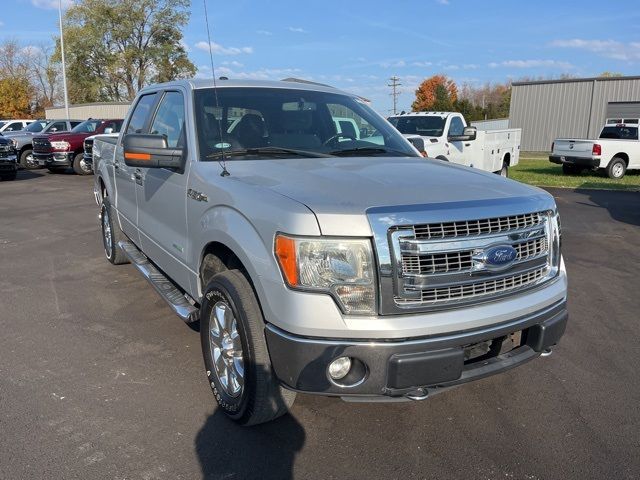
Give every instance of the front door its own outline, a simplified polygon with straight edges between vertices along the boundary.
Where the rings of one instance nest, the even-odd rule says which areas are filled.
[[[133,242],[140,246],[140,240],[138,232],[138,206],[136,194],[136,187],[140,180],[139,168],[126,166],[124,159],[124,154],[121,135],[116,146],[114,161],[114,174],[116,194],[115,204],[122,230]],[[144,133],[157,100],[157,92],[140,97],[128,122],[125,133]]]
[[[449,161],[457,164],[470,166],[471,161],[470,155],[465,155],[465,149],[469,150],[470,142],[456,141],[448,141],[449,146],[448,150],[449,150],[447,157]],[[461,118],[456,116],[451,119],[448,132],[447,137],[463,135],[464,131],[464,125]]]
[[[140,168],[141,181],[137,188],[138,210],[138,222],[143,252],[180,285],[189,285],[190,277],[186,262],[188,252],[186,211],[188,166],[188,161],[185,172],[162,168]],[[165,136],[168,148],[182,148],[187,156],[187,147],[185,137],[185,97],[181,91],[166,91],[159,103],[156,114],[149,127],[149,133]]]

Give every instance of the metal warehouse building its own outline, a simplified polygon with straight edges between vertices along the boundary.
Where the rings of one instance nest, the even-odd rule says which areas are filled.
[[[600,132],[606,118],[640,118],[640,75],[631,77],[608,77],[542,81],[520,82],[513,83],[510,109],[509,128],[522,128],[522,138],[521,149],[525,151],[550,151],[552,140],[562,137],[585,138],[595,138]]]
[[[108,103],[89,103],[85,104],[69,105],[69,115],[71,119],[84,120],[90,118],[96,118],[115,119],[124,118],[129,109],[130,103],[126,102],[112,102]],[[66,115],[64,106],[57,106],[45,109],[45,115],[46,119],[63,119]]]

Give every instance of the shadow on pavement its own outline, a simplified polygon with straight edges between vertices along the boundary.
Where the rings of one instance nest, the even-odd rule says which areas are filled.
[[[588,196],[591,201],[599,207],[607,209],[611,217],[615,220],[633,225],[640,226],[640,192],[601,190],[593,190],[582,188],[577,188],[575,192]],[[584,205],[592,206],[585,202]]]
[[[271,422],[250,427],[245,427],[238,425],[227,417],[221,409],[217,408],[212,415],[208,417],[195,439],[195,447],[201,468],[203,479],[235,478],[240,479],[292,479],[295,456],[302,448],[305,442],[305,430],[292,415],[287,414]]]
[[[18,181],[29,180],[37,178],[42,177],[45,171],[41,171],[37,173],[34,171],[20,169],[22,170],[18,170],[17,176],[15,180],[12,181]]]

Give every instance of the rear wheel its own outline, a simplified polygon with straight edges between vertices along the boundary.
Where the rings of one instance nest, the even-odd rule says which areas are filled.
[[[80,154],[75,155],[72,166],[75,173],[79,175],[91,175],[92,171],[91,167],[85,162],[83,153],[78,153]]]
[[[625,160],[619,157],[614,157],[606,168],[606,172],[609,178],[616,179],[621,179],[625,175],[627,166]]]
[[[109,197],[104,197],[102,202],[100,216],[101,222],[104,252],[106,257],[109,262],[115,265],[130,263],[124,253],[118,245],[118,242],[127,240],[112,216],[112,209],[110,204]]]
[[[509,167],[507,163],[505,162],[503,162],[501,170],[498,171],[500,172],[497,172],[500,176],[504,178],[508,178],[509,175],[508,174]]]
[[[579,174],[582,172],[583,168],[575,165],[565,164],[562,165],[562,170],[564,174],[569,175],[574,175]]]
[[[200,314],[200,333],[205,366],[209,384],[220,407],[230,418],[242,425],[254,425],[270,421],[286,413],[295,400],[295,393],[282,388],[272,370],[264,333],[264,320],[257,299],[249,282],[239,270],[227,270],[213,276],[204,293]]]

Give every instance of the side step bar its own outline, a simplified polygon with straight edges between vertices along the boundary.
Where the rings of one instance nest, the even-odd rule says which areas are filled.
[[[199,320],[199,310],[189,302],[183,293],[161,272],[148,259],[133,243],[126,241],[121,241],[117,244],[122,250],[131,262],[142,274],[169,305],[176,314],[185,322],[191,323]]]

